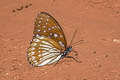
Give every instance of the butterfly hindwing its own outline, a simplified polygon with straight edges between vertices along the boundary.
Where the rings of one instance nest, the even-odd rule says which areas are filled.
[[[61,56],[60,46],[53,40],[52,39],[48,39],[47,37],[36,35],[33,39],[30,46],[28,50],[28,61],[34,66],[42,66],[48,64],[50,64],[59,60]]]

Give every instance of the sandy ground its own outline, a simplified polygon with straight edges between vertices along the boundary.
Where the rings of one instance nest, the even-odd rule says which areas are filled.
[[[120,0],[1,0],[0,3],[0,80],[120,80]],[[37,15],[40,12],[47,12],[57,19],[57,20],[60,24],[64,30],[67,40],[68,44],[68,46],[71,39],[72,35],[77,27],[78,31],[74,40],[74,42],[78,41],[79,40],[85,40],[81,44],[74,47],[72,48],[75,50],[79,53],[77,57],[76,58],[81,61],[82,61],[82,63],[78,63],[71,59],[64,59],[59,62],[56,66],[53,65],[41,67],[33,67],[28,63],[27,58],[27,50],[30,44],[30,40],[32,39],[35,19]],[[75,56],[75,54],[71,52],[70,55]]]

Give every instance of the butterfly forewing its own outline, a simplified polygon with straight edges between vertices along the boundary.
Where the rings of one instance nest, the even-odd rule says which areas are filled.
[[[52,16],[47,13],[43,12],[39,13],[41,14],[38,14],[37,18],[36,18],[34,30],[34,35],[39,34],[37,35],[44,36],[45,36],[54,40],[61,46],[62,50],[65,50],[66,46],[66,41],[63,31],[58,23]]]

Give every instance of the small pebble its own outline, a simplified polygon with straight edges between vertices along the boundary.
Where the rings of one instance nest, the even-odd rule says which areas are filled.
[[[96,54],[95,50],[93,53]]]
[[[25,8],[28,8],[30,6],[26,5]]]
[[[15,11],[16,10],[12,10],[13,14]]]
[[[29,5],[31,6],[33,4],[30,3]]]
[[[118,43],[120,43],[120,39],[113,39],[113,42]]]

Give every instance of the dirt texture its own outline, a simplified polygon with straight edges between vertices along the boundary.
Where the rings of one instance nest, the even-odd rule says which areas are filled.
[[[0,3],[0,80],[120,80],[120,0],[1,0]],[[81,40],[85,40],[76,46],[73,46],[73,49],[77,51],[78,55],[76,57],[75,53],[71,52],[70,55],[81,61],[81,63],[75,62],[74,60],[67,58],[62,59],[56,66],[52,65],[41,67],[34,67],[29,64],[27,60],[27,50],[30,44],[30,40],[32,40],[35,19],[38,13],[40,13],[41,12],[46,12],[52,15],[59,23],[63,29],[68,43],[67,42],[68,46],[70,42],[73,34],[76,29],[78,30],[73,42],[75,42]]]

